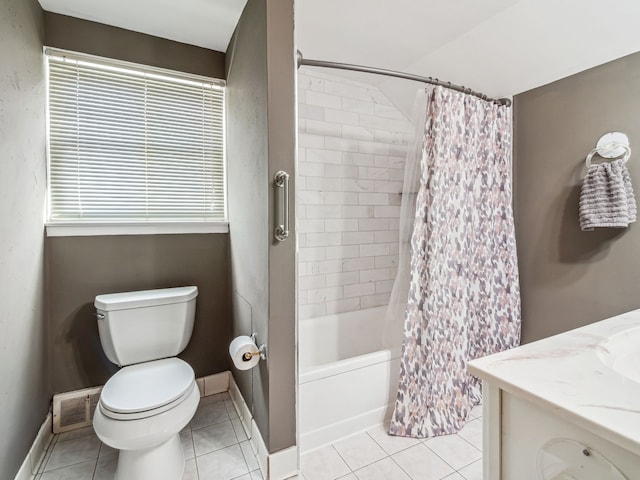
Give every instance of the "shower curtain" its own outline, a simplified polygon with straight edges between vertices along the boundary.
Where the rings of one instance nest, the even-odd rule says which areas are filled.
[[[520,296],[511,197],[511,109],[473,96],[441,87],[428,87],[416,149],[409,149],[405,185],[410,191],[403,191],[403,212],[412,216],[410,227],[401,229],[410,240],[410,260],[405,260],[404,280],[402,257],[389,309],[390,318],[399,303],[405,305],[400,378],[398,392],[389,432],[398,436],[426,437],[455,433],[463,426],[472,407],[481,402],[481,385],[478,379],[466,374],[468,360],[518,346],[520,337]],[[418,162],[411,166],[412,152],[420,152]],[[404,301],[396,301],[407,291]]]

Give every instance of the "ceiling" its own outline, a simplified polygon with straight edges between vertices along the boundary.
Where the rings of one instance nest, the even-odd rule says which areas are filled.
[[[39,0],[43,10],[80,18],[202,47],[218,51],[225,52],[239,18],[247,0]]]
[[[640,1],[632,0],[296,0],[296,43],[306,58],[360,64],[430,76],[461,84],[495,97],[513,95],[640,50]],[[39,0],[45,10],[78,17],[224,52],[247,0]],[[398,106],[407,111],[414,95],[416,83],[384,77],[359,74],[361,80],[378,85]]]

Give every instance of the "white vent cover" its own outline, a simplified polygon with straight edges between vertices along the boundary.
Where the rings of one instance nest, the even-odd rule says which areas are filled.
[[[53,400],[53,432],[56,434],[92,425],[93,415],[98,403],[102,387],[96,387],[54,395]]]

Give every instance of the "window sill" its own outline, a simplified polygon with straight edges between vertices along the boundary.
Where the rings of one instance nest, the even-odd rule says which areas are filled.
[[[46,237],[67,236],[93,236],[138,235],[179,234],[229,233],[229,229],[228,222],[196,222],[150,223],[84,223],[80,224],[76,223],[56,223],[46,224]]]

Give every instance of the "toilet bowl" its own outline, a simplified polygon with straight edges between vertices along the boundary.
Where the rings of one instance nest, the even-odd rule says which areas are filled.
[[[179,433],[189,423],[196,411],[200,397],[193,370],[190,365],[174,356],[185,348],[191,335],[195,310],[196,286],[96,296],[100,337],[107,358],[123,367],[108,380],[103,389],[94,416],[93,425],[97,435],[105,444],[119,450],[116,478],[120,480],[180,480],[184,470],[184,458]]]

